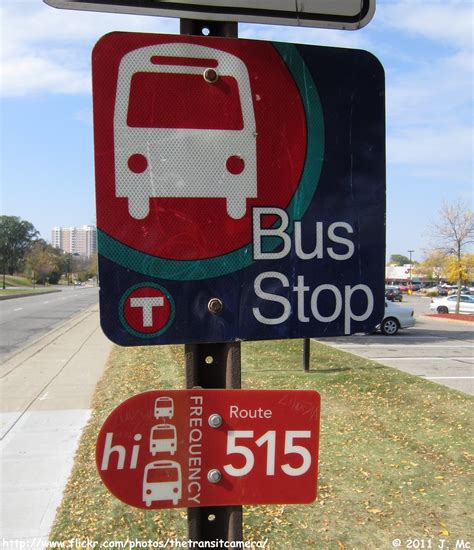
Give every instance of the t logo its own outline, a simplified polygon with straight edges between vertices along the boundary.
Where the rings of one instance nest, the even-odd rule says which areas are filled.
[[[119,308],[120,308],[119,315],[124,328],[130,333],[144,338],[158,336],[167,330],[174,320],[174,303],[172,297],[162,286],[151,283],[143,283],[129,288],[122,297]]]

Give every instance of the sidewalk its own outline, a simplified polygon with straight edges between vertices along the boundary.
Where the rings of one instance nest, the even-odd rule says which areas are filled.
[[[0,537],[5,541],[23,541],[27,544],[21,547],[39,547],[47,538],[69,476],[80,435],[90,416],[90,403],[96,383],[101,374],[112,345],[103,334],[99,322],[98,304],[75,317],[5,361],[0,367],[0,483]]]

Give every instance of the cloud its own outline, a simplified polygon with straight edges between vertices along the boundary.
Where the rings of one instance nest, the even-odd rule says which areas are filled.
[[[89,94],[91,89],[90,64],[90,53],[94,44],[102,35],[115,30],[176,33],[178,29],[177,20],[143,16],[134,16],[53,9],[39,0],[29,1],[5,0],[0,9],[0,15],[2,35],[0,67],[0,94],[4,97],[15,97],[41,93],[80,94]]]
[[[463,163],[469,157],[472,150],[472,133],[470,128],[459,126],[452,126],[446,125],[441,133],[433,132],[431,128],[410,128],[390,137],[387,141],[387,152],[391,162],[407,165],[443,165]]]
[[[390,64],[387,74],[387,159],[389,164],[402,166],[410,169],[412,174],[436,179],[454,177],[466,181],[473,175],[469,160],[472,154],[472,22],[473,6],[471,2],[444,1],[418,2],[402,0],[396,3],[382,3],[378,5],[378,15],[386,30],[399,32],[398,42],[412,44],[412,48],[404,48],[403,60],[396,64],[396,52],[392,52],[395,63]]]
[[[61,62],[61,55],[56,56],[52,55],[46,56],[42,53],[38,52],[11,58],[2,61],[1,77],[2,81],[2,91],[4,96],[24,96],[34,93],[49,92],[54,89],[55,93],[74,94],[90,93],[91,89],[90,75],[88,70],[83,70],[73,67]]]
[[[372,43],[365,29],[354,31],[348,31],[329,29],[322,29],[298,27],[287,26],[251,25],[241,25],[239,28],[239,37],[242,38],[272,41],[286,42],[300,44],[321,44],[325,46],[342,47],[364,49],[371,49]]]
[[[429,1],[409,0],[402,0],[398,2],[381,2],[377,8],[377,17],[386,25],[409,34],[421,36],[437,42],[444,42],[458,48],[472,48],[473,43],[472,30],[473,5],[470,0],[433,0]]]

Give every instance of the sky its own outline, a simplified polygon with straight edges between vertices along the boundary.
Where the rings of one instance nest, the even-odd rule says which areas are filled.
[[[413,260],[420,261],[434,244],[431,228],[443,201],[461,201],[473,208],[473,25],[474,3],[470,0],[377,0],[375,17],[367,26],[357,31],[345,31],[250,24],[239,24],[239,37],[244,38],[364,49],[376,55],[384,67],[386,75],[387,177],[387,258],[413,250]],[[95,224],[95,211],[91,77],[91,50],[100,37],[114,30],[179,34],[179,19],[53,9],[39,0],[0,0],[1,43],[0,80],[1,111],[0,134],[1,214],[18,216],[31,222],[46,240],[51,240],[51,227]]]

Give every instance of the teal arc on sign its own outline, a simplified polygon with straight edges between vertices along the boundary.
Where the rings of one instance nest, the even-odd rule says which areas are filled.
[[[158,257],[131,248],[98,229],[98,248],[101,255],[121,266],[151,277],[182,281],[191,280],[203,280],[226,275],[249,266],[253,260],[252,242],[227,254],[210,258],[195,260],[175,260]],[[324,156],[324,122],[321,102],[313,79],[295,45],[284,43],[273,43],[289,70],[299,90],[307,120],[307,143],[306,156],[301,180],[286,210],[292,227],[295,220],[300,220],[309,206],[316,190],[320,177]],[[274,250],[281,241],[276,237],[266,237],[262,244],[262,251],[267,252]]]

